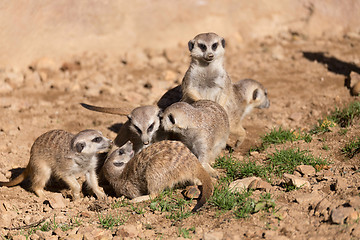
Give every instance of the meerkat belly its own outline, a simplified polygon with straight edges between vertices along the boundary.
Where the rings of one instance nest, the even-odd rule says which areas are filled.
[[[197,81],[193,81],[190,88],[192,88],[198,92],[202,99],[213,100],[211,101],[219,102],[220,97],[223,93],[223,89],[225,88],[224,75],[215,74],[199,73],[197,75]]]

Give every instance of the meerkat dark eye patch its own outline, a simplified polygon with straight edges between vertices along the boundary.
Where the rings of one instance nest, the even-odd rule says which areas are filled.
[[[123,155],[125,152],[123,149],[119,149],[119,155]]]
[[[76,151],[79,153],[81,153],[84,148],[85,148],[86,144],[81,142],[80,142],[76,144],[75,147]]]
[[[212,50],[215,51],[217,49],[218,45],[217,41],[216,43],[212,44]]]
[[[152,131],[154,127],[154,124],[156,123],[152,123],[148,128],[147,131],[148,133]]]
[[[258,98],[259,94],[260,94],[258,89],[256,89],[255,91],[254,89],[253,96],[253,100],[256,100]]]
[[[93,139],[92,138],[92,142],[99,143],[102,141],[102,137],[97,137]]]
[[[126,163],[122,162],[114,162],[113,165],[117,167],[120,167],[124,165]]]
[[[199,43],[198,42],[198,46],[204,53],[207,49],[207,48],[205,44]]]
[[[133,125],[137,132],[141,135],[142,133],[141,129],[135,125]]]
[[[175,120],[172,114],[171,113],[168,117],[168,118],[172,124],[175,124]]]
[[[223,39],[222,38],[221,43],[224,49],[225,47],[225,39]]]
[[[188,44],[189,51],[193,51],[192,50],[194,47],[194,42],[193,41],[189,41]]]

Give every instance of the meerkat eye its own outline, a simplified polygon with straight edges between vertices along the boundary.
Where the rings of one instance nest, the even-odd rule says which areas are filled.
[[[152,123],[148,128],[147,131],[148,133],[152,131],[154,127],[154,124],[156,123]]]
[[[92,142],[99,143],[102,141],[102,137],[97,137],[93,139],[92,138]]]
[[[253,100],[256,100],[257,99],[259,94],[259,90],[257,88],[255,91],[254,89],[253,96]]]
[[[199,43],[198,44],[199,48],[204,52],[208,49],[207,48],[205,44]]]
[[[113,164],[115,165],[113,166],[120,167],[122,166],[126,163],[122,162],[114,162]]]
[[[171,113],[168,117],[171,123],[174,124],[175,124],[175,120],[172,114]]]
[[[135,125],[134,126],[137,132],[141,135],[142,133],[141,129]]]
[[[216,44],[215,42],[212,46],[212,50],[215,51],[217,49],[218,45],[217,41]]]
[[[119,155],[123,155],[125,153],[123,149],[119,149]]]

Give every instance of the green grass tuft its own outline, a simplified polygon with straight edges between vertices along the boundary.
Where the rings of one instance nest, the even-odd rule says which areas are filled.
[[[110,214],[104,215],[99,213],[98,216],[99,223],[102,228],[109,229],[113,229],[113,227],[122,225],[126,222],[127,218],[123,216],[118,216],[114,217]]]
[[[276,152],[268,156],[267,163],[268,164],[267,168],[269,173],[278,177],[282,177],[283,173],[288,173],[292,174],[298,165],[311,165],[314,167],[317,165],[328,165],[328,161],[319,157],[314,157],[309,151],[297,149],[297,150],[291,148],[284,150],[276,150]]]
[[[357,137],[357,138],[352,141],[351,141],[344,146],[341,150],[342,153],[346,155],[345,156],[349,158],[353,158],[354,156],[360,152],[360,137]]]

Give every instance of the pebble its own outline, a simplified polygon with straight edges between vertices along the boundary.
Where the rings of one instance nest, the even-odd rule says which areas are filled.
[[[349,223],[357,219],[358,217],[358,213],[351,207],[345,207],[341,206],[336,209],[333,209],[331,213],[331,219],[332,223],[339,224]]]
[[[219,231],[213,231],[215,232],[210,232],[204,233],[203,238],[203,240],[222,240],[224,235],[224,233]]]
[[[337,177],[334,185],[335,189],[336,192],[340,192],[346,190],[348,185],[349,184],[347,184],[345,179],[341,177]]]
[[[303,204],[316,205],[316,204],[320,197],[321,198],[320,194],[318,192],[306,193],[301,193],[299,192],[295,197],[296,202],[300,203],[298,204]]]
[[[115,234],[117,236],[126,237],[135,238],[137,237],[139,232],[141,232],[141,225],[123,225],[125,226],[120,226],[117,230]]]
[[[295,187],[299,188],[306,187],[310,187],[310,183],[306,179],[298,177],[297,176],[286,173],[284,173],[283,177],[286,183],[286,184],[295,186]]]
[[[256,179],[249,184],[248,189],[263,190],[267,191],[265,192],[270,192],[273,188],[271,184],[261,179],[259,180],[260,179]]]
[[[328,219],[329,215],[330,208],[331,206],[331,202],[325,198],[318,202],[316,206],[315,205],[314,215],[319,217],[320,216],[324,216],[326,220]]]
[[[300,165],[296,167],[296,171],[300,172],[302,175],[309,176],[314,176],[316,172],[315,168],[313,166],[309,165]]]
[[[66,201],[63,197],[61,193],[53,193],[48,199],[48,200],[50,204],[51,208],[56,209],[61,209],[66,208],[67,204],[66,205]]]
[[[229,189],[233,192],[241,192],[247,189],[248,189],[249,185],[255,180],[261,180],[261,178],[255,177],[249,177],[247,178],[241,179],[234,181],[231,184],[230,182]]]

